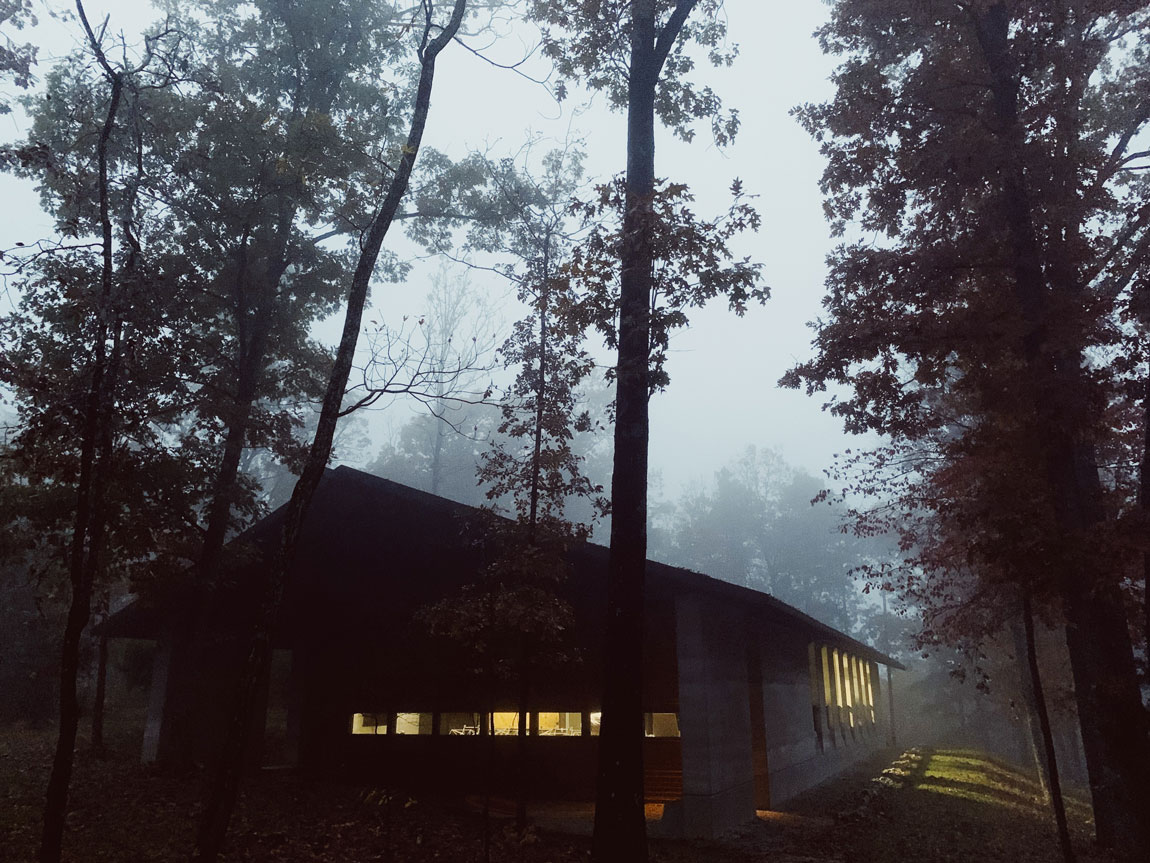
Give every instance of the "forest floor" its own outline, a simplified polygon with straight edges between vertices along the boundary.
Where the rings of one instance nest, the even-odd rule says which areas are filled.
[[[1060,860],[1053,824],[1032,777],[974,750],[917,749],[880,753],[787,804],[784,812],[761,812],[756,820],[716,841],[651,840],[651,859],[657,863],[771,863],[984,861],[1014,863]],[[287,772],[266,771],[247,782],[224,860],[230,861],[471,863],[484,860],[483,822],[472,801],[416,799],[402,793],[304,781]],[[77,763],[65,847],[65,860],[97,863],[187,860],[200,787],[198,778],[177,777],[134,763],[126,750],[98,760],[81,751]],[[41,808],[53,738],[48,732],[0,728],[0,863],[34,860]],[[521,838],[505,818],[492,819],[489,853],[493,863],[571,863],[588,860],[589,837],[545,829],[565,821],[578,828],[579,809],[538,808],[538,823]],[[1101,863],[1114,859],[1091,846],[1088,806],[1076,796],[1068,808],[1080,863]]]

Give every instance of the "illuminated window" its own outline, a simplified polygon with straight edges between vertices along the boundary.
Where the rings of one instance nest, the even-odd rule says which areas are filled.
[[[846,710],[846,718],[853,731],[854,725],[854,699],[851,693],[851,657],[847,654],[843,654],[843,667],[842,672],[843,684],[843,706]]]
[[[439,729],[440,735],[465,736],[480,735],[481,713],[446,712],[440,714]]]
[[[831,732],[830,736],[833,743],[837,746],[837,741],[833,732],[837,724],[837,716],[832,707],[834,703],[831,678],[831,668],[829,650],[824,644],[821,648],[821,668],[823,683],[823,704],[828,728]]]
[[[832,652],[832,665],[834,673],[834,702],[837,709],[838,718],[837,725],[841,728],[847,725],[846,719],[848,715],[843,691],[842,668],[839,650],[835,648]]]
[[[537,716],[537,733],[542,736],[580,736],[582,732],[582,717],[580,713],[562,712],[539,712]]]
[[[494,735],[513,735],[518,733],[519,723],[519,712],[495,712],[490,714],[491,718],[490,726]]]
[[[822,708],[822,683],[818,667],[818,659],[817,646],[812,642],[808,646],[809,684],[812,709],[813,726],[816,736],[817,748],[821,751],[823,747]]]
[[[875,711],[874,694],[872,673],[873,663],[867,662],[864,667],[867,701],[871,723],[875,724],[877,720]]]
[[[354,713],[352,717],[351,731],[352,735],[379,735],[387,733],[386,713]]]
[[[395,735],[431,735],[433,730],[433,713],[398,713],[395,718],[394,731]]]
[[[850,659],[851,665],[851,675],[853,690],[853,703],[855,707],[854,713],[857,722],[861,725],[865,723],[865,710],[863,710],[863,704],[860,662],[857,656],[851,655]]]
[[[680,734],[676,713],[644,713],[645,736],[660,738],[678,738]]]
[[[589,715],[589,724],[591,736],[598,736],[600,733],[602,713],[600,712],[591,712]]]

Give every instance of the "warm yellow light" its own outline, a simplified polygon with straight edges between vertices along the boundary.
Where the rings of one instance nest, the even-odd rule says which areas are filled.
[[[397,713],[394,729],[395,735],[431,735],[433,730],[432,723],[433,714],[429,712],[422,713]]]
[[[676,713],[646,713],[644,717],[645,721],[645,733],[646,737],[667,738],[674,738],[681,737]]]
[[[864,665],[865,671],[866,699],[869,710],[869,714],[871,723],[875,724],[877,720],[876,715],[874,698],[872,668],[874,663],[868,662]]]
[[[1006,799],[1000,796],[959,787],[936,784],[924,781],[916,784],[914,789],[959,798],[979,803],[1015,810],[1021,812],[1033,812],[1033,807],[1018,800]]]
[[[823,681],[823,706],[827,719],[828,727],[832,732],[831,736],[834,741],[833,731],[839,722],[831,709],[832,701],[831,668],[829,658],[828,647],[824,645],[820,649],[821,659],[821,666]]]
[[[853,707],[849,666],[849,656],[844,652],[840,653],[836,648],[835,652],[836,698],[846,724],[854,728]]]
[[[582,732],[582,717],[580,713],[564,712],[539,712],[537,716],[537,723],[538,733],[543,736],[580,736]]]
[[[835,704],[838,709],[839,715],[840,726],[845,723],[849,715],[843,693],[842,664],[838,649],[832,650],[832,662],[834,671],[835,695]]]
[[[491,714],[491,723],[492,733],[496,735],[513,735],[518,733],[519,721],[519,712],[495,712]]]
[[[861,724],[862,720],[860,683],[859,674],[859,665],[857,657],[852,654],[848,658],[849,676],[851,681],[852,695],[852,719]]]
[[[351,731],[352,735],[372,735],[387,734],[386,713],[354,713],[352,717]]]

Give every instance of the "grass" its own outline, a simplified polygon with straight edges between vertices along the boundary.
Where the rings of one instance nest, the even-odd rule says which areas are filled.
[[[863,863],[894,860],[966,861],[971,860],[1024,863],[1061,860],[1050,807],[1033,777],[975,750],[926,750],[908,752],[875,780],[879,791],[858,811],[846,859]],[[1093,846],[1089,804],[1081,796],[1071,795],[1066,800],[1073,841],[1080,861],[1102,861],[1114,859]]]
[[[878,755],[791,802],[783,813],[760,813],[760,818],[718,841],[651,841],[654,863],[815,863],[820,860],[847,863],[975,861],[1022,863],[1059,860],[1052,819],[1035,783],[1016,769],[977,752],[960,750],[914,751]],[[264,773],[249,780],[233,825],[226,861],[245,861],[465,863],[483,860],[483,820],[459,800],[415,800],[403,793],[306,781],[287,772]],[[186,861],[202,777],[171,775],[135,764],[125,748],[105,760],[78,757],[65,849],[68,860],[98,863]],[[34,860],[43,790],[51,755],[52,735],[43,731],[0,728],[0,862]],[[589,838],[534,830],[521,840],[503,819],[492,830],[492,863],[571,863],[588,860]],[[1068,807],[1082,863],[1110,861],[1090,845],[1089,807],[1078,797]]]

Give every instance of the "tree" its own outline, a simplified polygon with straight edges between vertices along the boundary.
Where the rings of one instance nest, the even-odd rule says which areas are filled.
[[[407,138],[398,155],[398,160],[386,183],[388,191],[381,204],[374,210],[364,237],[347,293],[347,305],[341,337],[323,399],[318,425],[300,476],[286,510],[281,541],[269,563],[268,580],[243,672],[237,702],[231,718],[221,759],[198,830],[196,859],[213,862],[218,857],[238,791],[250,720],[259,685],[270,660],[270,641],[287,577],[306,512],[326,467],[337,422],[340,417],[369,287],[385,237],[399,211],[420,147],[429,110],[437,57],[457,33],[467,9],[466,0],[455,0],[446,22],[437,21],[432,0],[423,0],[415,29],[419,70]]]
[[[180,33],[195,43],[178,92],[145,92],[137,110],[139,146],[114,136],[112,150],[142,164],[140,221],[149,224],[152,259],[162,256],[168,288],[150,299],[167,334],[171,362],[153,367],[154,422],[165,424],[164,437],[200,475],[186,478],[205,497],[174,517],[204,528],[202,534],[155,549],[154,579],[136,579],[139,590],[164,590],[179,576],[210,589],[219,574],[225,540],[262,511],[256,479],[240,470],[247,452],[263,448],[297,471],[305,450],[298,441],[332,356],[311,338],[311,324],[338,308],[340,277],[350,260],[330,240],[358,235],[379,195],[379,167],[400,144],[406,96],[389,81],[409,74],[400,59],[406,42],[395,37],[409,21],[390,4],[345,0],[322,10],[314,5],[260,2],[243,6],[221,0],[200,9],[172,8]],[[90,74],[81,66],[55,71],[50,81],[52,99],[37,100],[30,150],[36,158],[24,171],[37,177],[66,235],[80,233],[75,201],[82,200],[86,164],[69,148],[85,134],[70,107],[93,102]],[[158,757],[170,763],[185,758],[183,740],[196,733],[179,701],[184,693],[170,691]],[[372,380],[373,396],[447,380],[450,372],[415,361],[419,344],[387,381]],[[422,182],[437,187],[436,204],[446,206],[473,177],[440,158]],[[198,616],[193,606],[170,634],[175,667],[195,663]],[[393,277],[405,269],[387,258],[379,271]]]
[[[461,406],[448,420],[429,412],[423,412],[409,419],[380,450],[367,470],[402,484],[428,491],[458,502],[473,506],[480,506],[487,500],[477,480],[480,455],[494,433],[498,417],[497,409],[492,406]]]
[[[842,56],[835,100],[797,112],[830,160],[822,182],[833,230],[842,236],[851,225],[880,239],[844,243],[831,254],[826,319],[816,326],[817,357],[783,379],[814,391],[836,381],[854,391],[831,406],[851,431],[876,430],[892,436],[895,448],[878,452],[876,464],[899,478],[895,496],[911,515],[925,506],[920,533],[927,574],[964,556],[988,589],[1012,583],[1059,604],[1063,617],[1100,843],[1142,857],[1149,849],[1141,803],[1150,793],[1150,758],[1114,544],[1108,538],[1111,507],[1097,457],[1111,436],[1104,419],[1114,380],[1101,357],[1116,342],[1115,301],[1138,283],[1148,220],[1142,154],[1130,146],[1150,118],[1144,36],[1150,13],[1144,3],[886,3],[844,0],[819,35],[825,51]]]
[[[462,502],[478,504],[484,499],[476,479],[479,449],[492,428],[494,410],[489,400],[491,384],[488,378],[496,342],[488,310],[469,281],[467,272],[453,273],[444,265],[433,276],[421,312],[405,315],[398,330],[384,323],[368,331],[369,357],[363,371],[363,380],[350,391],[357,405],[371,405],[389,390],[388,383],[402,381],[402,397],[415,400],[427,412],[408,421],[399,432],[396,440],[384,445],[371,469],[376,474]]]
[[[310,340],[310,323],[336,310],[346,255],[328,250],[323,240],[357,233],[366,219],[378,173],[376,154],[389,148],[397,135],[404,102],[385,96],[403,45],[390,34],[404,19],[391,5],[345,0],[322,9],[308,4],[258,3],[246,13],[227,1],[215,5],[208,25],[188,13],[185,25],[212,63],[197,71],[202,87],[170,106],[154,142],[156,158],[169,168],[157,193],[175,212],[173,228],[198,270],[199,283],[185,341],[203,367],[196,421],[184,445],[209,447],[214,464],[202,546],[195,554],[198,580],[207,584],[216,575],[225,538],[235,530],[234,509],[241,518],[253,488],[238,473],[244,448],[265,445],[288,463],[303,458],[293,433],[303,422],[299,402],[319,399],[330,356]]]
[[[828,497],[819,480],[789,465],[773,450],[750,447],[737,459],[715,473],[712,483],[692,489],[678,501],[666,525],[668,538],[655,552],[661,560],[766,592],[844,632],[859,632],[867,617],[861,592],[852,575],[863,561],[885,561],[892,551],[878,539],[857,536],[847,531],[846,508]]]
[[[518,298],[531,312],[515,324],[500,351],[505,366],[517,372],[501,406],[501,421],[489,448],[482,454],[478,474],[494,513],[509,505],[514,519],[491,519],[484,533],[495,555],[480,584],[469,587],[461,601],[441,603],[438,616],[452,621],[453,630],[485,645],[487,663],[502,661],[517,677],[519,697],[517,826],[526,829],[527,734],[533,672],[571,660],[564,641],[572,620],[571,608],[556,590],[567,574],[569,550],[590,537],[592,523],[573,522],[567,512],[574,500],[590,502],[591,522],[601,516],[607,506],[601,488],[588,479],[572,446],[574,434],[592,429],[590,414],[578,411],[578,386],[594,371],[594,363],[584,347],[585,329],[575,311],[578,301],[568,280],[557,277],[571,244],[567,198],[579,183],[581,154],[554,150],[545,157],[542,180],[517,175],[507,162],[496,175],[496,187],[518,214],[500,243],[516,260],[500,270],[516,283]]]
[[[119,126],[128,127],[128,140],[139,140],[139,123],[122,117],[135,111],[142,91],[167,87],[177,75],[179,36],[162,30],[147,36],[142,54],[134,64],[125,57],[118,66],[108,60],[101,37],[90,27],[80,0],[76,8],[86,36],[86,48],[106,90],[76,113],[91,109],[100,117],[96,135],[88,139],[87,173],[75,196],[76,218],[99,237],[93,244],[72,246],[59,261],[46,258],[40,272],[48,294],[56,300],[37,308],[36,298],[6,323],[13,350],[0,368],[7,383],[22,388],[18,396],[29,420],[15,442],[18,449],[63,437],[67,442],[64,460],[49,451],[39,466],[34,455],[21,453],[23,477],[50,484],[57,481],[74,494],[75,508],[68,514],[66,563],[70,594],[61,647],[58,738],[46,795],[39,860],[59,861],[80,709],[77,692],[82,637],[90,616],[93,587],[105,565],[116,495],[117,437],[132,425],[124,385],[123,367],[133,362],[132,349],[155,344],[147,316],[133,316],[132,309],[148,277],[137,230],[141,166],[122,159],[116,147]],[[77,328],[60,330],[61,294],[71,300],[70,318],[81,308],[91,316]],[[50,155],[42,145],[18,148],[17,164],[48,164]],[[56,393],[43,391],[43,384],[58,373],[75,401],[62,402]],[[20,360],[27,353],[65,362],[39,369]],[[127,176],[122,188],[112,188],[121,171]],[[19,55],[5,56],[6,65],[22,62]],[[97,261],[89,250],[99,249]]]
[[[627,174],[622,188],[623,224],[620,236],[614,470],[612,474],[607,653],[610,658],[606,671],[593,855],[596,859],[646,860],[645,823],[643,813],[642,720],[641,702],[643,589],[646,559],[648,404],[651,387],[650,353],[652,349],[650,315],[654,271],[655,174],[654,151],[656,115],[687,139],[693,119],[711,117],[716,141],[727,141],[737,128],[735,116],[720,121],[718,99],[710,89],[695,89],[686,78],[694,64],[683,48],[692,41],[710,49],[711,62],[728,63],[732,57],[719,48],[725,31],[716,0],[643,0],[565,4],[534,0],[530,14],[544,25],[544,47],[564,79],[582,77],[589,86],[606,92],[611,103],[628,111]],[[693,10],[701,5],[706,17],[700,22],[687,22]]]
[[[9,77],[18,88],[27,89],[33,81],[32,68],[36,62],[38,50],[36,46],[30,43],[19,44],[7,33],[0,33],[0,81]],[[32,0],[0,0],[0,25],[8,25],[14,29],[19,30],[30,24],[34,26],[38,22],[32,11]],[[0,94],[0,115],[9,113],[11,109],[5,94]],[[0,159],[7,155],[7,150],[0,150]]]

